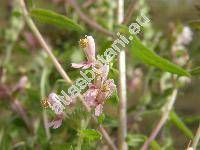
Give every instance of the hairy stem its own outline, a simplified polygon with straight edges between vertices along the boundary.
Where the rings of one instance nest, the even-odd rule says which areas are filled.
[[[149,137],[143,145],[141,149],[142,150],[148,150],[148,148],[152,141],[155,139],[162,128],[167,121],[169,117],[169,114],[172,109],[176,99],[178,90],[176,89],[174,89],[171,97],[164,107],[165,109],[165,110],[158,123],[154,129],[153,130]]]
[[[119,58],[119,99],[120,97],[118,114],[119,116],[119,120],[118,137],[118,144],[119,150],[126,150],[128,149],[127,144],[125,140],[125,139],[127,135],[127,113],[126,115],[127,107],[127,103],[126,86],[126,62],[125,57],[126,59],[125,51],[124,49],[120,51]],[[124,0],[118,0],[118,7],[117,11],[118,17],[118,24],[121,24],[124,18]]]
[[[69,77],[60,64],[52,52],[52,51],[45,41],[41,34],[40,33],[36,26],[32,20],[29,16],[25,5],[24,0],[19,0],[25,20],[39,42],[43,48],[47,53],[48,55],[51,59],[57,70],[63,78],[68,84],[73,84],[73,82]],[[116,150],[117,149],[113,143],[110,137],[106,131],[102,126],[99,126],[99,129],[108,145],[114,150]],[[91,110],[89,106],[86,103],[81,95],[77,98],[79,98],[88,112],[92,111]],[[96,117],[94,117],[93,115],[93,119],[96,123],[97,121]]]

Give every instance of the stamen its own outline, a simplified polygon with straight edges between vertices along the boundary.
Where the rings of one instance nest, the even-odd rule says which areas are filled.
[[[40,101],[43,108],[47,108],[50,107],[50,104],[47,98],[45,99]]]
[[[88,39],[86,38],[82,39],[80,39],[79,44],[81,48],[86,48],[86,47],[88,44]]]
[[[108,85],[106,84],[104,84],[102,88],[103,93],[104,92],[108,92],[110,90]]]

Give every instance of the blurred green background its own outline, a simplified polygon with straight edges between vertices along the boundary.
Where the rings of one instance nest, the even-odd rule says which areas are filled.
[[[0,97],[0,149],[4,150],[15,149],[75,149],[79,143],[81,136],[77,133],[81,126],[81,121],[85,121],[88,115],[84,110],[81,105],[73,106],[69,109],[66,109],[66,117],[64,123],[60,128],[55,130],[51,129],[45,131],[44,122],[53,119],[54,115],[52,111],[48,109],[46,110],[41,107],[40,101],[46,97],[50,92],[55,91],[59,94],[62,89],[67,89],[69,85],[66,85],[57,72],[51,61],[41,47],[24,21],[20,14],[20,10],[16,0],[0,0],[0,7]],[[151,20],[151,25],[144,30],[140,36],[143,42],[160,55],[172,61],[171,50],[174,40],[173,33],[186,26],[190,26],[193,33],[192,40],[188,45],[184,47],[189,57],[187,65],[181,66],[189,70],[200,65],[200,28],[191,27],[189,22],[200,19],[200,0],[139,0],[135,1],[138,6],[134,12],[130,22],[134,22],[138,14],[142,11],[147,13]],[[169,75],[162,71],[145,65],[135,58],[129,55],[129,51],[127,51],[127,68],[128,102],[128,142],[130,149],[138,149],[141,143],[133,140],[141,137],[134,135],[149,135],[156,123],[160,115],[159,111],[165,103],[166,97],[168,90],[161,90],[161,82]],[[79,62],[84,60],[84,56],[78,44],[79,39],[84,37],[85,34],[94,36],[98,53],[102,53],[112,42],[111,38],[87,25],[79,16],[72,6],[67,1],[61,0],[37,0],[33,1],[29,0],[27,4],[30,10],[33,8],[39,8],[48,9],[66,16],[70,18],[79,24],[85,29],[84,33],[62,29],[49,25],[35,21],[37,26],[61,64],[72,79],[79,78],[79,72],[70,67],[72,62]],[[174,109],[183,122],[194,135],[200,120],[200,81],[198,77],[192,77],[190,81],[180,81],[180,88],[177,101]],[[97,0],[86,7],[84,5],[86,1],[81,0],[77,2],[80,4],[82,12],[112,32],[116,32],[118,29],[116,25],[116,0]],[[168,121],[166,125],[157,138],[159,144],[165,149],[175,149],[180,150],[185,149],[191,139],[189,135],[183,131],[172,121]],[[116,143],[117,125],[117,110],[118,102],[114,96],[106,103],[105,110],[106,117],[103,123]],[[83,138],[82,149],[109,149],[103,140],[92,142]],[[117,73],[111,70],[110,77],[114,78],[117,85]],[[131,0],[125,0],[125,14],[131,2]],[[117,59],[112,62],[113,70],[117,69]],[[89,128],[98,128],[93,123],[89,123]]]

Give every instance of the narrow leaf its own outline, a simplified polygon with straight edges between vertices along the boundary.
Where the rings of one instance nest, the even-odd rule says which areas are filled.
[[[180,118],[173,110],[170,114],[170,119],[174,125],[176,125],[188,138],[192,139],[193,137],[193,135],[191,131]]]
[[[190,76],[190,73],[176,65],[172,63],[166,59],[163,58],[159,56],[152,51],[150,50],[142,44],[140,40],[135,36],[131,36],[133,37],[133,42],[131,46],[132,53],[137,57],[143,61],[145,63],[159,68],[165,71],[169,72],[173,74],[176,74],[180,76]]]
[[[65,28],[69,30],[83,31],[81,30],[83,30],[81,26],[74,22],[70,19],[66,17],[65,16],[54,12],[50,10],[40,9],[35,9],[31,10],[31,16],[41,22],[49,24],[54,25],[61,28]]]
[[[199,78],[200,74],[200,66],[196,68],[195,68],[190,71],[190,74],[193,76],[198,76]]]
[[[85,130],[81,130],[79,131],[80,135],[81,135],[86,138],[90,140],[100,140],[102,137],[100,133],[100,132],[97,131],[93,129],[83,129]]]

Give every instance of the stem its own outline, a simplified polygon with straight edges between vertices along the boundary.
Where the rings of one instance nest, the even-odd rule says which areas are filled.
[[[96,0],[87,0],[84,2],[83,3],[81,6],[82,8],[86,8],[90,6],[91,4],[95,3]]]
[[[73,84],[73,82],[69,77],[57,60],[52,51],[45,41],[37,28],[32,20],[29,16],[25,5],[24,0],[18,0],[20,1],[21,9],[22,7],[22,12],[26,21],[28,25],[43,48],[47,53],[48,55],[51,59],[57,70],[66,82],[70,84]],[[117,149],[113,143],[110,137],[106,131],[102,126],[99,126],[99,129],[108,145],[114,150],[116,150]],[[92,111],[91,110],[89,106],[86,103],[81,95],[77,97],[81,100],[81,101],[88,112]],[[96,116],[95,118],[94,116],[92,117],[95,122],[97,122]]]
[[[119,91],[120,89],[119,98],[120,98],[119,105],[119,123],[118,135],[119,149],[122,150],[126,150],[127,148],[127,144],[125,140],[125,139],[127,135],[127,116],[126,111],[127,107],[126,100],[127,102],[126,93],[126,78],[125,61],[125,52],[123,49],[120,53],[119,60],[119,67],[120,73],[119,78],[120,84]]]
[[[61,75],[66,81],[68,83],[72,84],[72,80],[69,77],[65,72],[61,66],[52,52],[49,46],[48,46],[40,33],[32,20],[29,16],[24,2],[23,0],[20,0],[21,4],[22,12],[26,21],[28,25],[29,26],[36,37],[41,45],[47,53],[53,62],[56,68]]]
[[[119,120],[118,137],[118,142],[119,150],[126,150],[128,149],[127,144],[125,140],[127,135],[127,113],[126,115],[127,107],[127,103],[126,86],[126,58],[125,51],[124,49],[120,51],[119,56],[119,99],[120,97],[119,106],[119,112],[118,110]],[[118,7],[117,11],[118,15],[118,23],[121,24],[124,18],[124,0],[118,0]]]
[[[162,128],[167,121],[169,116],[169,114],[172,109],[176,99],[178,90],[176,89],[174,89],[170,100],[166,103],[164,107],[165,109],[165,111],[164,111],[162,116],[155,128],[153,130],[151,134],[150,135],[150,136],[143,145],[141,149],[142,150],[148,150],[148,147],[154,139],[155,139]]]
[[[48,71],[46,67],[44,67],[43,70],[40,83],[41,99],[44,99],[45,97],[45,88],[46,80],[48,73]],[[45,132],[48,140],[49,140],[51,136],[50,133],[48,126],[48,119],[46,110],[43,110],[43,121],[45,129]]]
[[[87,24],[93,28],[109,36],[113,37],[115,35],[109,31],[101,26],[95,21],[90,18],[82,12],[79,6],[76,1],[77,0],[70,0],[72,6],[76,12],[80,17],[81,21],[82,20]]]
[[[197,130],[197,132],[195,136],[192,144],[192,148],[195,150],[196,150],[196,149],[198,145],[198,143],[200,139],[200,123],[199,126]]]
[[[135,0],[137,1],[133,0],[132,1],[129,5],[128,10],[127,8],[127,12],[123,21],[123,24],[127,25],[130,21],[132,16],[133,16],[133,14],[138,8],[139,7],[138,2],[139,1]]]
[[[79,135],[78,137],[76,150],[81,150],[82,145],[83,141],[83,139],[82,135]],[[80,121],[80,127],[81,125],[80,129],[83,130],[84,129],[83,125],[84,127],[84,121],[82,118]]]

